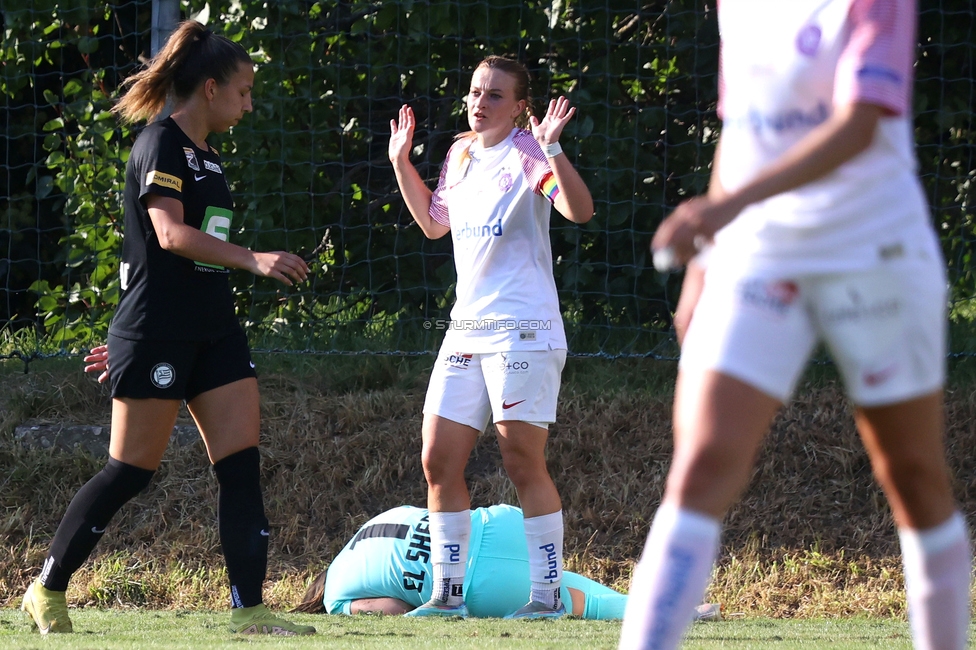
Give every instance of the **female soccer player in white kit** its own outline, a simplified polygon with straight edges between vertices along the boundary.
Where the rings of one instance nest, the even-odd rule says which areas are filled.
[[[390,156],[401,192],[412,216],[430,239],[452,234],[457,275],[457,298],[451,321],[430,379],[424,410],[422,461],[427,481],[434,588],[431,600],[408,616],[466,616],[463,587],[470,532],[470,500],[463,472],[477,438],[493,415],[504,468],[515,486],[524,515],[532,586],[528,604],[512,615],[519,618],[555,617],[566,613],[560,598],[563,528],[560,498],[546,467],[545,450],[549,424],[554,422],[561,371],[566,357],[566,342],[553,274],[549,230],[550,204],[571,222],[586,223],[593,215],[593,202],[587,187],[560,148],[558,138],[575,111],[564,97],[551,101],[543,121],[531,117],[531,131],[524,129],[529,100],[527,71],[520,63],[494,55],[481,62],[474,72],[466,104],[470,132],[460,135],[449,151],[435,192],[430,192],[409,160],[416,118],[408,105],[401,108],[398,122],[391,120]]]
[[[723,125],[708,195],[682,203],[654,234],[653,249],[669,247],[683,263],[695,255],[696,239],[713,239],[701,296],[683,344],[674,405],[675,450],[665,492],[633,580],[619,647],[675,649],[705,590],[719,546],[721,518],[747,485],[757,450],[777,409],[788,399],[817,341],[827,344],[855,406],[855,422],[893,512],[901,543],[913,641],[919,649],[962,650],[967,644],[972,556],[966,524],[952,497],[944,455],[942,409],[946,330],[946,282],[944,265],[915,168],[910,107],[917,17],[914,0],[724,0],[717,8],[721,38],[719,110]]]

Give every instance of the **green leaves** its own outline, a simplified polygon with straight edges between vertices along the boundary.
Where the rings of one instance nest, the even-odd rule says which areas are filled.
[[[530,67],[537,109],[564,93],[578,109],[561,142],[593,193],[597,213],[583,228],[552,214],[554,271],[576,352],[638,354],[653,351],[669,325],[680,278],[661,276],[648,267],[647,244],[658,223],[682,198],[704,191],[719,124],[716,116],[718,37],[714,4],[680,0],[664,3],[544,1],[461,3],[451,0],[425,2],[217,0],[208,4],[211,28],[242,44],[258,62],[253,111],[231,133],[213,136],[237,205],[233,242],[262,250],[290,250],[307,257],[315,273],[306,285],[290,288],[237,271],[230,276],[240,316],[267,344],[321,350],[360,344],[367,335],[382,349],[419,351],[438,342],[418,335],[422,319],[446,317],[454,298],[450,240],[426,241],[404,206],[386,155],[390,122],[403,102],[411,104],[418,118],[413,163],[432,187],[455,134],[467,128],[462,102],[474,66],[489,53],[513,55]],[[58,269],[33,283],[38,318],[65,345],[103,336],[118,298],[117,264],[121,241],[121,201],[124,166],[134,134],[119,126],[109,110],[123,78],[148,57],[148,9],[112,1],[96,9],[78,2],[36,2],[37,11],[8,11],[0,51],[0,93],[45,98],[31,129],[41,126],[43,147],[29,173],[32,200],[43,207],[44,229],[64,229],[56,254]],[[971,72],[966,21],[943,21],[937,4],[924,0],[920,33],[939,35],[924,41],[917,70],[916,128],[923,174],[950,263],[958,302],[976,294],[971,266],[976,229],[972,167]],[[36,66],[59,73],[59,83],[42,85]]]

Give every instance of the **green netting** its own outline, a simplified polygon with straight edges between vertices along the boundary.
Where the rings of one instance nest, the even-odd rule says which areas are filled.
[[[432,184],[454,135],[465,126],[462,99],[475,64],[488,54],[509,54],[524,62],[533,74],[536,99],[567,94],[579,112],[561,140],[594,195],[597,216],[582,228],[553,215],[554,269],[573,355],[674,356],[671,316],[681,278],[654,273],[646,248],[651,234],[668,209],[704,188],[719,126],[715,113],[718,41],[714,2],[581,1],[265,2],[243,1],[181,2],[181,10],[247,47],[258,64],[254,111],[232,133],[216,137],[239,209],[240,228],[231,241],[263,250],[287,249],[307,257],[315,273],[308,283],[290,290],[240,271],[231,275],[240,313],[256,349],[317,353],[358,352],[421,354],[435,350],[442,332],[430,323],[449,316],[454,278],[450,239],[426,241],[402,204],[386,153],[390,118],[408,101],[419,116],[414,163]],[[4,1],[2,12],[0,228],[0,318],[5,322],[0,356],[70,354],[103,339],[118,293],[121,180],[135,131],[121,128],[107,111],[122,79],[150,55],[151,1],[90,3]],[[922,0],[915,107],[921,169],[950,266],[953,295],[953,354],[976,352],[969,322],[973,315],[973,196],[974,14],[971,0]]]

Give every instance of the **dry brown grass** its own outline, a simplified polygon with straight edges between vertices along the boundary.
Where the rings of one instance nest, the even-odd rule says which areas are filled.
[[[835,383],[807,387],[777,420],[760,457],[749,492],[727,518],[722,557],[709,598],[725,603],[727,612],[796,617],[862,614],[903,615],[904,608],[897,542],[890,515],[854,431],[847,405]],[[420,422],[426,376],[423,362],[387,360],[363,360],[366,371],[348,363],[337,372],[302,363],[263,375],[263,478],[268,513],[273,529],[268,595],[272,604],[295,603],[310,576],[322,569],[363,521],[385,509],[404,503],[423,505],[426,491],[420,461]],[[615,367],[607,361],[571,360],[557,424],[553,426],[549,452],[550,467],[565,504],[567,567],[624,590],[661,494],[671,448],[669,391],[641,389],[646,374],[674,372],[670,365],[620,363],[621,380],[606,390]],[[171,446],[150,488],[123,509],[89,565],[75,577],[69,597],[76,603],[164,607],[223,607],[228,599],[215,525],[216,485],[200,442],[183,447]],[[45,361],[25,376],[10,368],[0,370],[0,537],[0,604],[13,605],[41,563],[46,547],[71,496],[103,463],[79,454],[24,449],[13,439],[13,427],[26,420],[107,425],[110,405],[106,392],[71,367]],[[950,391],[947,399],[948,447],[957,493],[969,518],[976,520],[974,396],[969,388]],[[474,505],[516,501],[492,436],[484,436],[467,468]]]

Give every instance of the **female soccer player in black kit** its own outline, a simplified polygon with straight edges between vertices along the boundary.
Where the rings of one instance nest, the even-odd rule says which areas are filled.
[[[22,604],[42,633],[72,631],[64,596],[70,578],[91,553],[116,511],[149,484],[168,443],[181,403],[184,399],[204,439],[219,485],[218,520],[219,534],[231,587],[231,632],[287,635],[315,633],[314,628],[291,623],[272,614],[261,601],[266,568],[269,532],[259,480],[259,393],[246,337],[237,319],[228,280],[228,268],[242,269],[289,284],[307,279],[308,267],[300,257],[286,252],[258,253],[228,242],[234,207],[219,155],[205,140],[210,133],[228,131],[250,110],[254,68],[245,49],[190,20],[181,24],[147,68],[127,80],[129,89],[114,109],[126,123],[157,118],[170,95],[176,103],[171,117],[148,125],[135,141],[127,166],[124,200],[125,233],[120,270],[122,294],[110,329],[107,347],[93,349],[92,368],[107,369],[114,400],[108,464],[76,493],[63,517],[38,578],[28,589]]]

